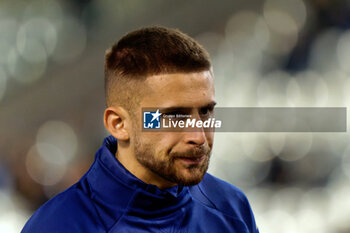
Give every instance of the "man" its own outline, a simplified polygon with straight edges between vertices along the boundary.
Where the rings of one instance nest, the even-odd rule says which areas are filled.
[[[246,197],[239,189],[211,175],[206,173],[213,144],[214,131],[201,129],[196,130],[158,131],[146,132],[142,124],[143,108],[149,107],[161,109],[165,113],[181,111],[198,120],[206,119],[212,115],[214,106],[214,83],[212,69],[208,54],[195,40],[177,30],[160,27],[149,27],[132,32],[126,35],[106,53],[105,64],[105,86],[107,107],[104,116],[104,125],[111,135],[105,139],[103,145],[96,154],[95,161],[87,173],[74,185],[49,201],[34,213],[23,229],[22,233],[98,233],[107,232],[111,233],[124,232],[136,233],[157,232],[179,232],[183,233],[202,232],[218,233],[233,232],[258,232],[252,212]],[[155,112],[153,120],[159,117],[159,112]]]

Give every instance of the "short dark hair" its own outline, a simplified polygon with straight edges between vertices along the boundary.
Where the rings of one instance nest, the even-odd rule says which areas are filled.
[[[136,95],[135,90],[129,90],[136,86],[134,82],[142,80],[148,76],[162,74],[199,72],[211,69],[211,64],[209,56],[206,50],[197,42],[192,38],[176,29],[165,28],[165,27],[154,26],[140,29],[129,33],[123,37],[106,52],[105,59],[105,94],[107,107],[115,104],[123,106],[125,104],[130,105]]]

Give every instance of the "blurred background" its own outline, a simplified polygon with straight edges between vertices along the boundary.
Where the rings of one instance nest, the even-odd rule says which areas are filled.
[[[126,33],[143,26],[160,25],[177,28],[195,38],[207,48],[213,59],[218,107],[349,107],[350,100],[350,1],[344,0],[224,0],[220,1],[200,0],[187,1],[95,0],[0,0],[0,232],[12,233],[19,232],[32,213],[47,200],[76,182],[88,169],[107,132],[103,126],[102,119],[104,107],[103,78],[104,51]],[[350,232],[350,133],[216,133],[210,173],[238,186],[247,194],[255,213],[260,232],[277,233],[329,232],[336,233]]]

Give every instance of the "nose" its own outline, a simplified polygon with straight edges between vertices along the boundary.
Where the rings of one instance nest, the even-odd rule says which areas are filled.
[[[192,132],[185,132],[185,140],[186,144],[197,145],[202,145],[206,142],[206,138],[205,133],[203,130],[204,129],[198,129],[198,131]]]

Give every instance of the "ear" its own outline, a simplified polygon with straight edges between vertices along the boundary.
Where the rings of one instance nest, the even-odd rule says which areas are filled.
[[[109,132],[112,136],[119,140],[123,141],[127,141],[130,137],[129,132],[130,127],[129,126],[129,119],[130,119],[129,115],[126,110],[121,107],[107,107],[109,108],[105,109],[104,116],[104,123],[105,127]]]

